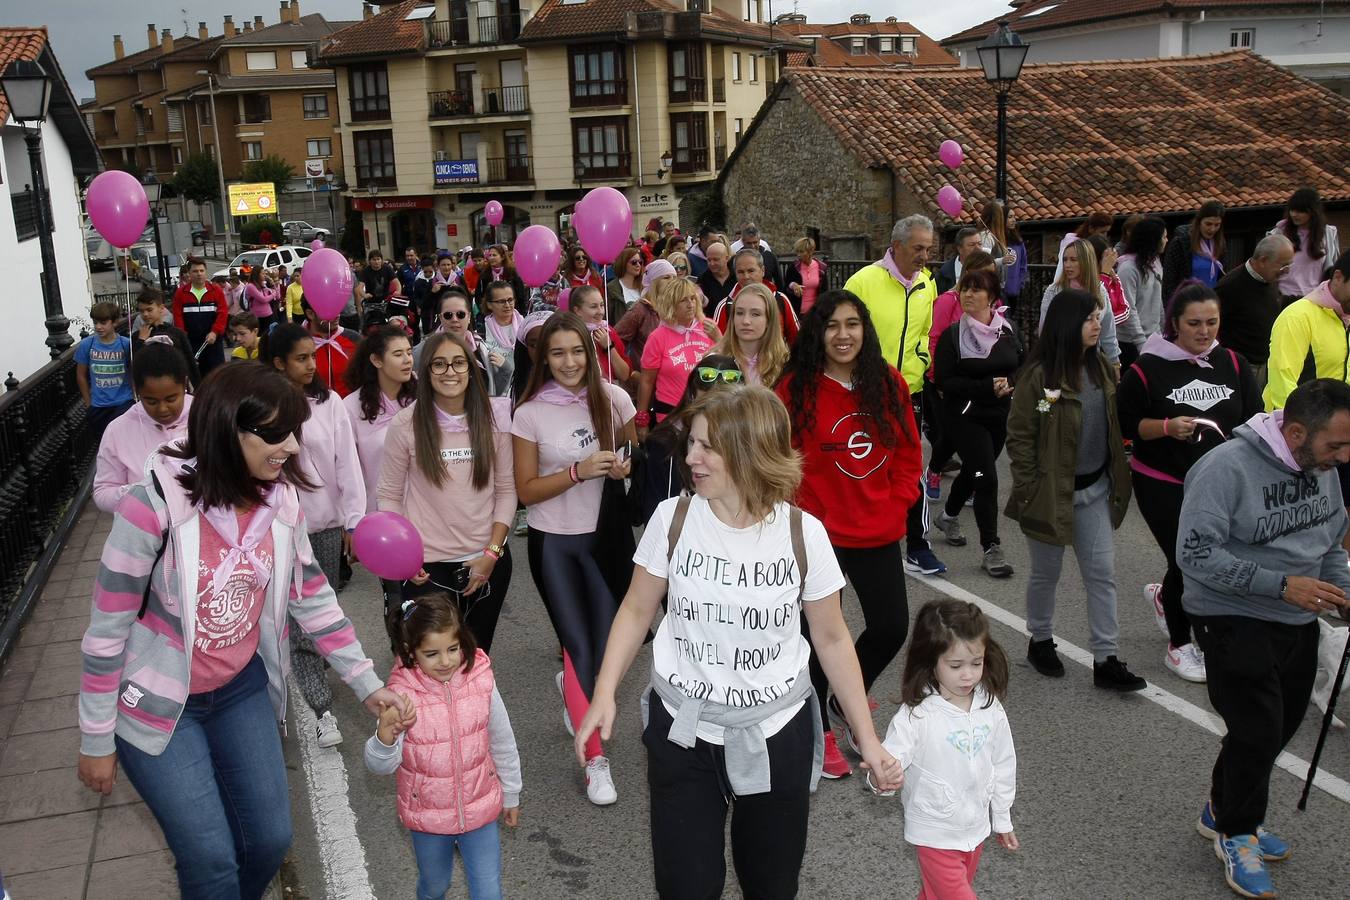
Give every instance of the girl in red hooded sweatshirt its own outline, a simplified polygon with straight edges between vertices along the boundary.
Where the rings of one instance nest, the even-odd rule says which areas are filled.
[[[918,497],[922,451],[905,381],[883,358],[879,340],[865,304],[849,291],[833,290],[822,294],[807,314],[776,392],[786,405],[793,425],[793,444],[803,455],[803,477],[796,504],[823,522],[837,558],[861,605],[865,626],[854,645],[868,690],[898,653],[909,631],[901,539],[906,535],[903,513]],[[857,748],[837,700],[827,696],[827,678],[812,652],[811,674],[822,709],[822,721],[839,726],[851,747]],[[823,774],[830,779],[846,776],[852,772],[827,725]]]

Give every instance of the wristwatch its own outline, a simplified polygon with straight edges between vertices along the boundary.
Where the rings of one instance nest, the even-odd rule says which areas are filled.
[[[496,543],[489,543],[486,549],[498,555],[498,557],[504,554],[504,549],[503,545]]]
[[[1284,599],[1285,593],[1288,586],[1288,576],[1282,576],[1278,595],[1280,599]]]

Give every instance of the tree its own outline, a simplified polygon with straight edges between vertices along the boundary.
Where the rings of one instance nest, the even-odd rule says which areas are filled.
[[[246,182],[257,183],[272,183],[278,191],[283,189],[295,173],[294,168],[280,155],[272,154],[260,159],[247,163],[243,170],[243,177]]]
[[[190,154],[175,173],[172,182],[173,189],[180,195],[198,204],[215,203],[219,198],[219,180],[216,162],[209,154],[202,152]]]

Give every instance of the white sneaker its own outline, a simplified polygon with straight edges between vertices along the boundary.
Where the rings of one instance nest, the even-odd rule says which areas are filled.
[[[1206,683],[1206,669],[1203,654],[1194,643],[1189,643],[1179,648],[1169,645],[1165,661],[1166,667],[1183,680],[1195,683]]]
[[[566,703],[563,685],[564,679],[564,673],[561,671],[555,675],[555,681],[559,694],[563,701],[562,712],[564,726],[570,736],[575,736],[575,730]]]
[[[1145,599],[1151,603],[1153,608],[1156,622],[1162,633],[1166,636],[1171,635],[1166,620],[1165,612],[1160,598],[1162,585],[1158,583],[1144,585],[1143,591]]]
[[[342,743],[343,737],[339,729],[338,724],[330,709],[317,719],[317,743],[320,748],[330,748],[335,747]]]
[[[594,804],[598,806],[611,805],[617,801],[617,793],[611,776],[608,757],[598,756],[587,762],[585,772],[587,798]]]

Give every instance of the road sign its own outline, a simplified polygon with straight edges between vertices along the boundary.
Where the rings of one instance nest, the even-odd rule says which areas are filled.
[[[240,216],[276,214],[277,205],[276,191],[274,183],[244,183],[228,185],[229,205],[233,215]]]
[[[322,158],[312,158],[305,161],[305,176],[308,178],[323,178],[325,174],[325,160]]]

